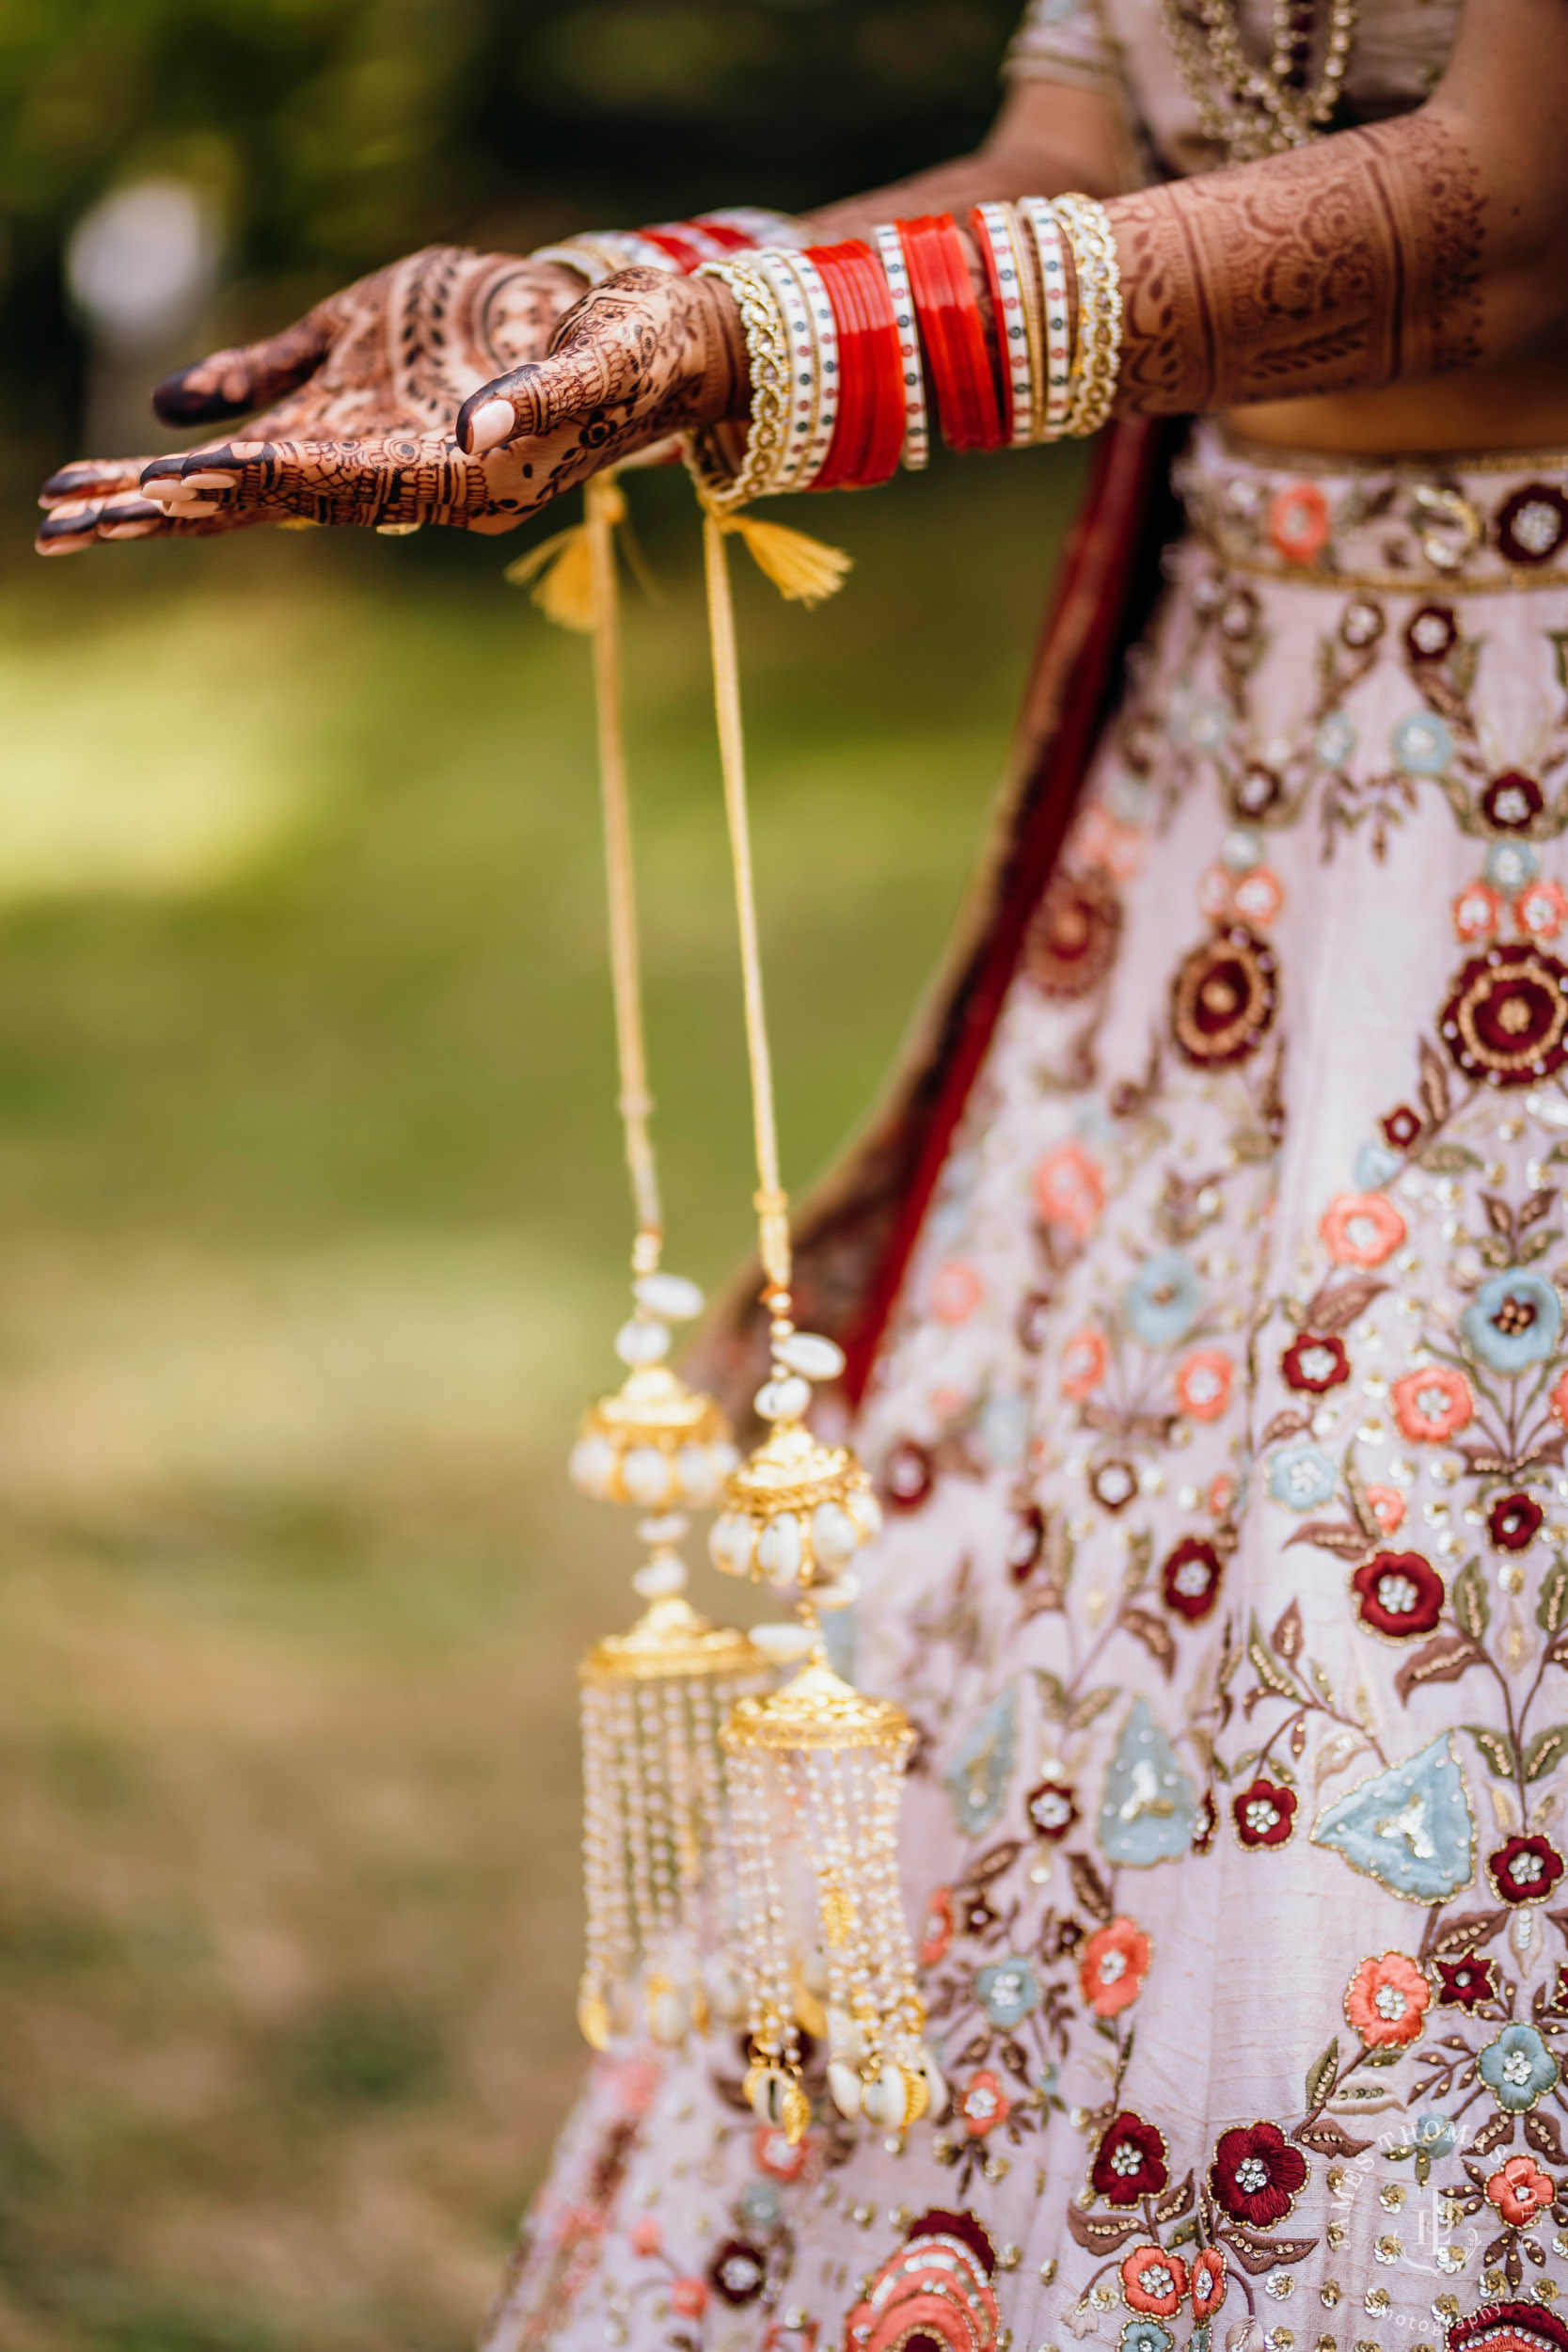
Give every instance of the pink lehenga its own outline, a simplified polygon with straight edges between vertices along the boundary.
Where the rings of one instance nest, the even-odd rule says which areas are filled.
[[[922,1202],[860,1414],[858,1440],[890,1510],[858,1610],[856,1678],[905,1704],[921,1733],[906,1809],[905,1885],[952,2112],[895,2146],[838,2123],[827,2100],[799,2149],[745,2110],[739,2047],[724,2041],[598,2063],[486,2328],[488,2352],[612,2344],[715,2352],[1020,2352],[1088,2340],[1135,2352],[1354,2352],[1480,2342],[1568,2346],[1552,2303],[1568,2279],[1568,1349],[1560,1280],[1568,1278],[1568,459],[1277,462],[1202,426],[1176,469],[1186,522],[1049,881],[1038,886]],[[1018,822],[993,938],[1028,865]]]

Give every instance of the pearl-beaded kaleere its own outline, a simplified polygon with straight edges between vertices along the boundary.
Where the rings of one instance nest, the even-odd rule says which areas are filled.
[[[767,1582],[783,1591],[798,1591],[818,1607],[844,1606],[854,1595],[853,1580],[845,1573],[855,1554],[880,1533],[882,1518],[867,1475],[848,1448],[825,1445],[805,1425],[815,1382],[834,1378],[843,1371],[845,1359],[836,1343],[775,1323],[771,1373],[753,1401],[760,1419],[771,1425],[766,1440],[725,1481],[723,1507],[710,1533],[710,1555],[721,1571]]]

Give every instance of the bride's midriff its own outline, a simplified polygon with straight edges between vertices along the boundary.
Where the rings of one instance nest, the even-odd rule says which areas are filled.
[[[1498,368],[1386,387],[1379,390],[1261,404],[1230,409],[1227,421],[1233,433],[1273,447],[1365,455],[1568,449],[1568,354],[1557,350]]]

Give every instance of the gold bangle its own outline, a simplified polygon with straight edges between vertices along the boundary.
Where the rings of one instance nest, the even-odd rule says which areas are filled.
[[[1065,431],[1072,437],[1085,437],[1100,429],[1109,419],[1117,393],[1121,354],[1123,310],[1118,256],[1105,206],[1079,193],[1055,199],[1056,215],[1071,245],[1078,293],[1078,327],[1074,366],[1075,392]]]
[[[725,281],[737,301],[745,335],[752,389],[750,420],[741,464],[732,472],[713,434],[705,429],[690,436],[691,462],[712,510],[727,514],[769,491],[785,458],[788,442],[789,348],[786,326],[776,294],[764,271],[749,257],[723,263],[705,263],[694,275]]]

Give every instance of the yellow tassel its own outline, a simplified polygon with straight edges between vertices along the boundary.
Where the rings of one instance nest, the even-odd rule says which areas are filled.
[[[533,584],[533,600],[552,623],[579,633],[591,633],[598,623],[586,521],[555,534],[507,566],[502,576],[511,585]],[[593,476],[585,488],[585,498],[599,519],[613,529],[626,520],[626,499],[610,475]]]
[[[741,514],[718,517],[721,532],[740,536],[757,566],[776,585],[786,599],[800,601],[810,608],[837,593],[854,561],[847,552],[785,526]]]

